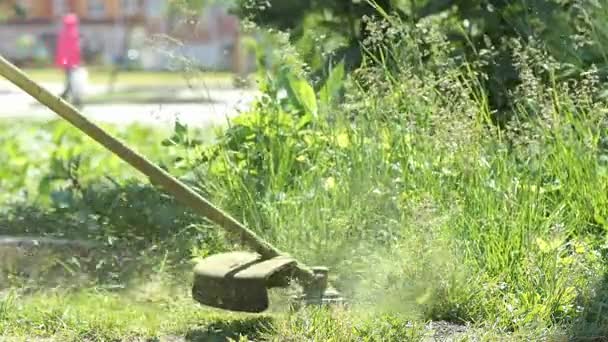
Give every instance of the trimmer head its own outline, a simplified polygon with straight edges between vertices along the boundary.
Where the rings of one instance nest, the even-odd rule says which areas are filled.
[[[194,281],[192,293],[194,299],[204,305],[226,310],[256,313],[265,311],[269,306],[268,288],[288,287],[290,279],[297,278],[298,265],[294,259],[286,256],[280,256],[264,260],[259,254],[246,252],[231,252],[209,256],[196,265],[194,269]],[[290,305],[294,310],[304,305],[322,305],[343,303],[342,297],[333,288],[329,288],[327,282],[328,268],[313,268],[314,281],[303,286],[304,290],[302,294],[292,297]]]
[[[194,281],[192,292],[194,299],[204,305],[232,311],[254,312],[255,313],[265,311],[269,305],[267,288],[287,286],[287,280],[296,263],[294,259],[282,256],[264,260],[257,253],[241,252],[229,252],[210,256],[201,261],[194,269]]]
[[[317,281],[316,283],[304,288],[303,292],[292,296],[290,299],[290,309],[297,310],[303,306],[336,306],[345,305],[346,301],[338,291],[329,285],[328,278],[329,269],[325,267],[313,267],[312,271],[316,277]]]

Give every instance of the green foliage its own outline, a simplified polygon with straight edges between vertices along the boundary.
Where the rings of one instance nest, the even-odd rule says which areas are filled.
[[[0,123],[4,133],[0,138],[1,145],[0,166],[1,183],[3,190],[1,201],[20,199],[47,202],[54,191],[61,191],[71,187],[77,187],[79,183],[86,183],[93,179],[97,179],[106,174],[116,174],[115,181],[119,181],[134,177],[141,179],[141,176],[131,169],[127,172],[123,172],[123,162],[68,124],[58,121],[42,124],[34,124],[5,121]],[[110,131],[129,141],[145,141],[143,153],[158,154],[163,147],[150,143],[156,139],[149,129],[136,126],[132,126]],[[100,172],[98,166],[103,163],[105,169]]]
[[[510,56],[518,84],[513,88],[512,115],[504,118],[500,129],[490,123],[492,115],[488,88],[480,71],[496,55],[491,41],[485,49],[473,49],[479,60],[460,59],[459,48],[446,33],[446,25],[458,26],[453,17],[430,17],[411,26],[403,16],[388,16],[365,24],[371,33],[364,45],[371,60],[350,74],[346,61],[335,63],[319,85],[290,45],[268,52],[264,39],[257,45],[261,94],[253,105],[218,131],[212,142],[203,142],[210,135],[177,123],[169,136],[135,128],[120,128],[118,132],[170,170],[277,246],[311,265],[329,265],[333,282],[351,301],[352,307],[342,311],[306,310],[291,315],[280,311],[273,321],[227,324],[223,315],[216,323],[195,333],[186,330],[208,316],[166,294],[153,306],[130,302],[134,292],[86,295],[84,299],[69,295],[0,302],[0,329],[21,336],[28,327],[37,336],[114,339],[120,336],[150,338],[167,331],[205,338],[210,330],[240,330],[229,337],[287,340],[303,337],[313,340],[421,340],[427,322],[441,320],[474,325],[462,338],[466,340],[547,340],[553,336],[578,337],[605,335],[608,327],[605,317],[608,202],[608,126],[600,81],[605,70],[578,65],[580,78],[570,79],[571,63],[556,55],[555,46],[532,39],[511,40]],[[51,125],[42,129],[16,125],[9,127],[1,138],[0,183],[3,189],[9,232],[27,231],[77,231],[78,224],[68,219],[84,214],[91,235],[142,251],[150,266],[157,271],[191,256],[202,256],[231,247],[213,226],[201,222],[141,178],[61,125]],[[9,202],[18,196],[45,209],[41,219],[56,218],[46,225],[22,224],[25,214]],[[497,7],[515,21],[526,16],[518,1]],[[573,54],[582,61],[594,59],[577,53],[602,50],[595,44]],[[110,183],[99,181],[107,175],[115,175]],[[552,37],[549,26],[540,31]],[[585,22],[600,20],[593,14]],[[599,30],[593,42],[603,39]]]
[[[595,289],[592,285],[604,271],[607,188],[598,184],[608,184],[603,141],[608,133],[602,103],[597,101],[597,73],[591,70],[581,83],[570,84],[558,78],[563,66],[544,49],[520,45],[513,57],[521,83],[516,89],[515,113],[500,131],[489,125],[488,96],[472,67],[453,60],[444,38],[431,22],[418,27],[390,25],[392,46],[383,42],[368,45],[393,59],[380,59],[343,80],[340,65],[316,94],[318,116],[310,115],[310,82],[296,65],[276,63],[270,77],[262,82],[264,93],[250,110],[235,118],[192,166],[206,176],[197,180],[218,201],[270,241],[311,264],[328,264],[336,274],[335,282],[361,309],[378,314],[397,314],[413,320],[437,320],[489,322],[502,330],[536,335],[585,317]],[[344,101],[337,104],[323,95],[345,86]],[[310,330],[311,338],[320,337],[323,330]],[[388,23],[401,23],[392,16]]]
[[[346,59],[347,70],[357,69],[364,63],[374,63],[381,59],[391,59],[377,49],[369,49],[364,46],[371,41],[382,42],[388,47],[400,43],[392,38],[391,25],[416,25],[428,20],[434,21],[434,27],[447,37],[451,54],[465,64],[481,72],[479,79],[487,92],[490,108],[500,111],[493,118],[501,124],[510,116],[513,109],[511,93],[521,81],[512,55],[517,48],[516,41],[543,46],[553,57],[562,63],[561,77],[577,76],[592,65],[606,65],[606,25],[600,21],[607,8],[603,3],[593,1],[522,1],[482,0],[459,1],[451,0],[387,1],[299,1],[296,5],[279,0],[272,1],[241,0],[238,7],[240,16],[246,18],[263,27],[283,30],[289,33],[292,40],[311,67],[321,75],[332,65],[334,60]],[[374,24],[380,20],[392,20],[391,24]],[[433,52],[422,49],[425,56]]]
[[[359,20],[365,15],[371,15],[375,13],[374,5],[386,12],[391,12],[395,11],[402,12],[398,3],[401,1],[384,0],[374,1],[373,5],[367,1],[321,1],[313,0],[301,1],[296,4],[280,1],[240,0],[237,5],[237,13],[255,22],[266,24],[281,30],[295,30],[299,35],[304,34],[302,24],[308,16],[319,16],[320,29],[334,29],[337,34],[356,37],[360,32],[357,25]],[[285,16],[286,12],[292,16]]]
[[[0,321],[0,332],[3,336],[12,340],[30,340],[34,338],[50,338],[63,341],[109,341],[174,339],[178,336],[184,336],[190,341],[210,341],[234,339],[240,335],[254,338],[258,335],[257,331],[270,321],[269,317],[261,315],[256,317],[215,313],[202,309],[185,296],[172,294],[171,291],[182,291],[184,288],[149,280],[136,288],[131,289],[128,296],[122,296],[106,291],[82,290],[75,293],[68,293],[61,291],[51,291],[30,296],[16,296],[20,304],[14,305],[5,318]]]
[[[242,18],[268,28],[289,32],[292,40],[297,43],[299,50],[314,69],[324,69],[326,59],[335,60],[345,59],[348,71],[359,65],[361,58],[360,53],[356,51],[358,44],[366,39],[368,33],[361,19],[367,16],[373,16],[377,15],[377,10],[366,1],[324,1],[308,0],[295,3],[279,1],[239,0],[234,11]],[[377,6],[387,12],[400,11],[399,1],[381,0],[373,3]]]
[[[188,268],[193,252],[198,256],[226,249],[221,232],[211,227],[157,187],[147,184],[146,178],[65,122],[33,123],[6,121],[0,124],[4,133],[0,138],[0,169],[2,194],[0,198],[0,218],[1,235],[43,236],[94,241],[107,251],[108,255],[97,256],[93,266],[93,275],[99,286],[126,281],[135,273],[150,274],[159,269],[172,272],[184,267]],[[159,143],[167,134],[148,127],[132,125],[123,127],[105,126],[108,130],[128,142],[145,155],[153,155],[161,165],[173,164],[178,156]],[[88,273],[89,268],[69,260],[68,264],[79,272]],[[35,280],[40,287],[50,276],[39,269],[41,280]],[[177,166],[172,172],[179,176],[185,173]],[[159,267],[159,258],[170,266]]]
[[[11,17],[15,16],[21,18],[27,17],[27,12],[23,5],[18,2],[4,0],[0,0],[0,9],[3,11],[0,11],[0,23],[5,20]]]
[[[271,332],[262,337],[267,341],[285,341],[303,339],[317,341],[353,341],[357,340],[370,341],[419,341],[424,339],[428,334],[423,325],[411,324],[396,316],[384,315],[373,317],[362,317],[348,312],[313,309],[304,311],[277,322]]]

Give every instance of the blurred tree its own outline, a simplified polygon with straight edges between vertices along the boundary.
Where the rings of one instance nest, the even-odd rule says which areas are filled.
[[[12,16],[15,16],[23,18],[27,15],[25,8],[19,3],[13,0],[0,0],[0,21],[3,21],[7,19]]]
[[[372,17],[379,15],[378,11],[365,0],[302,0],[296,1],[272,0],[238,0],[235,13],[241,17],[263,26],[290,32],[292,39],[300,47],[300,51],[305,54],[308,61],[312,61],[312,67],[318,68],[323,66],[322,52],[333,51],[334,58],[345,59],[347,70],[357,67],[361,61],[359,43],[365,40],[369,33],[362,20],[365,16]],[[402,16],[406,14],[395,0],[376,0],[375,5],[384,11]]]
[[[361,43],[367,39],[370,33],[366,26],[365,17],[378,18],[384,13],[394,15],[405,23],[414,24],[427,17],[441,15],[445,31],[458,54],[467,56],[468,61],[480,58],[479,50],[492,51],[482,69],[489,77],[484,81],[493,109],[503,110],[509,107],[508,92],[519,82],[512,58],[512,38],[519,38],[524,44],[532,37],[539,41],[560,60],[580,66],[603,60],[606,55],[601,48],[589,49],[583,55],[579,49],[581,44],[577,41],[582,21],[588,22],[592,16],[599,24],[598,7],[602,7],[606,14],[608,6],[600,2],[569,0],[300,0],[296,1],[278,0],[238,0],[236,14],[261,26],[288,31],[292,40],[315,70],[322,69],[327,61],[328,51],[334,51],[329,56],[334,59],[346,58],[346,67],[351,70],[358,67],[362,60]]]

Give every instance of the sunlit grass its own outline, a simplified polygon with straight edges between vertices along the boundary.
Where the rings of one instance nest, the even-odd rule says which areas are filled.
[[[120,71],[117,75],[116,82],[116,86],[188,86],[189,81],[195,84],[200,85],[204,84],[210,87],[226,87],[231,85],[233,81],[233,74],[226,72],[203,72],[195,74],[191,73],[163,71]],[[65,82],[65,75],[61,70],[54,68],[39,68],[35,69],[25,69],[24,72],[38,82]],[[110,82],[111,70],[112,69],[92,66],[87,68],[89,75],[89,80],[92,84],[101,85],[106,85]]]

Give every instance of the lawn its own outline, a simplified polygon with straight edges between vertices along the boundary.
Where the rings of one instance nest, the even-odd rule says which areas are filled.
[[[192,89],[185,94],[181,95],[176,93],[176,91],[190,90],[184,87],[158,86],[128,86],[122,83],[120,91],[105,92],[84,97],[84,104],[115,104],[119,103],[124,104],[155,104],[159,103],[166,104],[175,104],[184,103],[188,104],[197,103],[213,103],[217,101],[204,89]]]
[[[34,336],[46,337],[51,336],[57,341],[254,341],[261,339],[271,341],[296,341],[306,338],[316,341],[348,341],[363,335],[371,341],[413,341],[425,336],[432,336],[432,332],[424,330],[424,326],[413,324],[404,325],[399,321],[392,321],[384,317],[371,317],[361,313],[357,315],[344,311],[336,310],[331,314],[321,310],[306,310],[296,314],[280,313],[271,313],[254,315],[225,313],[202,308],[181,293],[163,294],[153,284],[149,284],[150,290],[143,287],[132,291],[128,294],[118,295],[102,291],[85,291],[69,294],[58,292],[26,297],[14,296],[0,306],[2,321],[0,328],[4,337],[17,341],[31,341]],[[161,287],[161,291],[178,291]]]
[[[1,218],[2,235],[55,237],[97,242],[102,247],[94,254],[83,257],[68,250],[36,249],[11,261],[11,247],[0,247],[3,262],[0,268],[0,334],[11,341],[29,341],[36,338],[58,341],[128,341],[143,340],[180,341],[271,340],[275,341],[296,340],[303,336],[318,340],[344,340],[364,336],[370,340],[415,340],[420,336],[436,333],[421,322],[410,322],[406,316],[369,314],[366,309],[348,310],[337,308],[331,311],[308,309],[293,313],[284,305],[287,294],[272,292],[273,305],[266,314],[233,314],[201,306],[190,297],[191,269],[198,257],[227,249],[226,241],[217,228],[203,221],[147,183],[143,177],[64,122],[36,123],[2,121],[0,170],[2,194]],[[187,139],[182,126],[176,126],[176,133],[170,136],[149,127],[134,125],[125,127],[105,126],[109,131],[168,168],[174,173],[192,181],[183,165],[186,156],[177,145],[198,136],[206,146],[213,132],[188,130]],[[466,330],[459,324],[438,327],[436,334],[447,335]]]
[[[87,95],[84,100],[86,104],[114,104],[118,103],[139,104],[162,103],[166,104],[185,103],[212,103],[214,99],[209,97],[209,90],[226,90],[235,88],[233,74],[226,72],[195,72],[128,71],[122,71],[118,73],[114,86],[110,87],[111,72],[108,68],[98,67],[90,67],[89,72],[89,81],[91,86],[100,87]],[[38,69],[24,69],[25,73],[37,82],[63,83],[65,77],[59,69],[40,68]],[[185,94],[176,94],[177,91]]]

